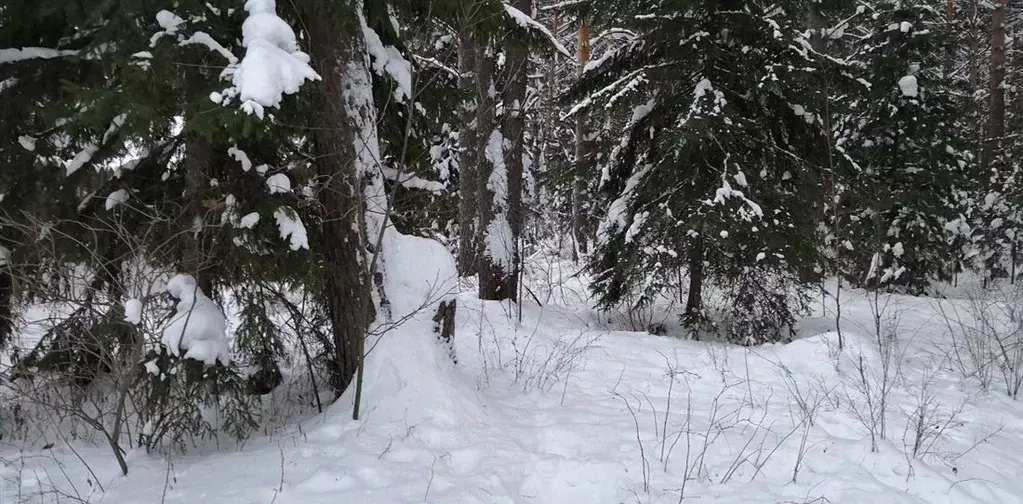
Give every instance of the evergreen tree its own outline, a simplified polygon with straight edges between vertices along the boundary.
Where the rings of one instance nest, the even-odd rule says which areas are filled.
[[[858,42],[843,62],[849,78],[831,99],[839,111],[834,133],[838,160],[837,220],[834,224],[841,270],[853,284],[866,286],[897,285],[919,294],[934,280],[950,280],[955,272],[957,254],[952,223],[965,211],[960,195],[969,188],[969,167],[974,157],[958,138],[961,94],[956,81],[945,73],[949,25],[938,8],[945,3],[881,1],[860,7],[848,31]]]
[[[624,134],[602,163],[601,188],[610,203],[598,234],[596,256],[591,267],[601,305],[609,308],[635,296],[641,304],[689,274],[686,321],[692,325],[706,319],[702,292],[706,279],[731,289],[737,301],[729,337],[747,344],[780,339],[799,304],[789,305],[789,288],[814,277],[817,263],[815,210],[821,203],[815,148],[818,115],[807,101],[813,58],[807,51],[798,2],[640,1],[617,11],[595,1],[594,13],[616,12],[604,25],[636,34],[589,66],[577,91],[582,106],[609,110],[604,127],[613,130],[624,125]],[[757,324],[744,323],[743,317],[753,317]]]

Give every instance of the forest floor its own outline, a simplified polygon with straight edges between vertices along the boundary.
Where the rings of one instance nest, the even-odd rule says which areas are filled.
[[[815,301],[816,312],[800,322],[794,343],[745,348],[679,338],[670,323],[667,337],[627,331],[626,324],[605,319],[588,305],[580,278],[553,283],[536,280],[553,272],[549,264],[538,268],[520,317],[505,304],[478,301],[468,293],[459,295],[455,365],[432,334],[429,312],[382,336],[368,356],[364,407],[359,420],[352,420],[352,395],[346,394],[323,413],[301,412],[241,445],[219,441],[170,458],[136,449],[128,453],[129,475],[123,478],[108,450],[78,442],[56,442],[52,447],[0,445],[0,503],[35,502],[284,504],[331,503],[642,503],[918,503],[922,504],[1023,503],[1023,404],[1008,398],[996,379],[987,393],[973,380],[964,379],[949,357],[952,339],[942,311],[965,307],[966,300],[894,296],[884,299],[883,334],[894,336],[890,353],[878,346],[871,298],[853,291],[841,292],[843,350],[838,350],[833,298]],[[891,356],[887,382],[883,377],[885,353]],[[885,402],[883,439],[879,411]]]

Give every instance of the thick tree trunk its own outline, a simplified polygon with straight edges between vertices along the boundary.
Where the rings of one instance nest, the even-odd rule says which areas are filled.
[[[1006,33],[1005,27],[1008,4],[1008,0],[998,0],[992,15],[991,40],[991,60],[989,88],[990,92],[989,105],[989,118],[983,158],[985,165],[989,165],[998,153],[1005,128],[1005,91],[1003,86],[1006,75],[1005,68],[1005,55]]]
[[[477,73],[479,47],[470,29],[466,28],[459,36],[459,86],[468,97],[462,105],[463,122],[459,135],[460,148],[459,159],[459,225],[458,266],[459,274],[465,276],[476,274],[478,270],[477,232],[478,194],[478,165],[480,158],[479,146],[481,133],[478,125],[470,119],[475,115],[478,105],[475,82]]]
[[[476,103],[475,123],[479,133],[477,151],[481,157],[478,161],[477,196],[477,222],[476,245],[478,253],[479,295],[481,299],[496,300],[504,289],[504,268],[506,263],[510,233],[500,220],[506,218],[502,207],[506,204],[507,178],[498,173],[491,181],[496,165],[504,165],[503,140],[496,119],[496,97],[492,91],[495,85],[495,62],[492,54],[481,46],[477,54],[475,89]],[[495,202],[495,198],[500,198],[501,202]]]
[[[592,169],[593,153],[593,148],[587,114],[583,111],[576,116],[576,173],[573,185],[572,198],[572,226],[576,249],[574,253],[574,259],[578,260],[577,253],[588,253],[588,242],[586,230],[587,221],[583,203],[586,196],[586,179]],[[584,20],[578,31],[578,75],[581,76],[584,68],[590,59],[590,38],[588,26]]]
[[[493,294],[496,299],[517,299],[519,273],[521,265],[520,242],[524,221],[523,208],[523,181],[525,148],[524,141],[529,61],[529,49],[525,41],[509,39],[505,46],[506,70],[504,96],[503,136],[507,147],[505,158],[507,174],[507,198],[504,209],[511,235],[508,240],[512,246],[511,263],[501,268],[499,273],[504,276],[493,283],[497,290]],[[512,6],[528,14],[533,11],[533,0],[513,0]]]
[[[354,93],[347,75],[350,66],[365,65],[362,36],[355,7],[347,2],[323,2],[319,0],[300,0],[298,4],[308,36],[312,64],[322,78],[317,84],[318,124],[312,130],[315,169],[321,184],[318,197],[322,213],[322,248],[327,286],[324,296],[332,326],[332,334],[335,351],[331,382],[336,394],[340,395],[351,383],[362,360],[363,341],[372,316],[371,286],[367,266],[366,248],[367,244],[363,195],[363,174],[357,147],[361,131],[357,119],[350,116],[343,97]]]

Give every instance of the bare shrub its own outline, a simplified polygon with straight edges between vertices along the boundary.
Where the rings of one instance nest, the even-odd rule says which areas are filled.
[[[940,444],[953,432],[964,425],[961,418],[966,409],[966,401],[964,400],[950,406],[933,391],[933,384],[937,371],[942,366],[928,366],[929,371],[923,375],[919,384],[914,387],[912,401],[903,412],[906,417],[906,424],[903,431],[902,440],[909,470],[906,477],[910,477],[915,473],[913,460],[921,460],[931,456],[950,463],[953,456],[940,449]]]
[[[983,389],[988,390],[999,377],[1007,396],[1017,399],[1023,383],[1023,285],[1018,284],[1007,286],[996,285],[989,289],[972,291],[967,297],[966,306],[961,309],[950,303],[939,304],[951,336],[952,347],[949,353],[953,363],[964,377],[977,380]]]
[[[885,315],[887,304],[882,304],[880,295],[876,292],[872,292],[871,304],[875,348],[878,360],[874,363],[862,352],[856,354],[854,366],[855,375],[850,385],[845,388],[845,404],[850,412],[869,434],[871,441],[871,452],[878,452],[878,441],[887,439],[887,422],[892,394],[904,377],[902,370],[906,349],[898,337],[898,319],[896,315]]]

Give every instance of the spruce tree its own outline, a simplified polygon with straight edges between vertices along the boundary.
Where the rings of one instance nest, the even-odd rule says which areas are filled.
[[[598,232],[596,256],[590,266],[601,305],[610,308],[631,298],[645,304],[689,275],[685,321],[693,326],[707,319],[702,297],[705,282],[730,290],[737,301],[726,330],[733,340],[748,344],[780,339],[801,303],[790,304],[789,289],[816,276],[818,269],[816,208],[821,205],[820,179],[814,146],[819,131],[814,103],[807,103],[814,63],[802,28],[801,2],[737,2],[665,0],[636,2],[618,10],[594,1],[594,13],[613,14],[601,26],[635,34],[588,66],[577,92],[581,107],[611,111],[602,117],[605,129],[625,128],[610,154],[601,160],[600,186],[609,206]]]

